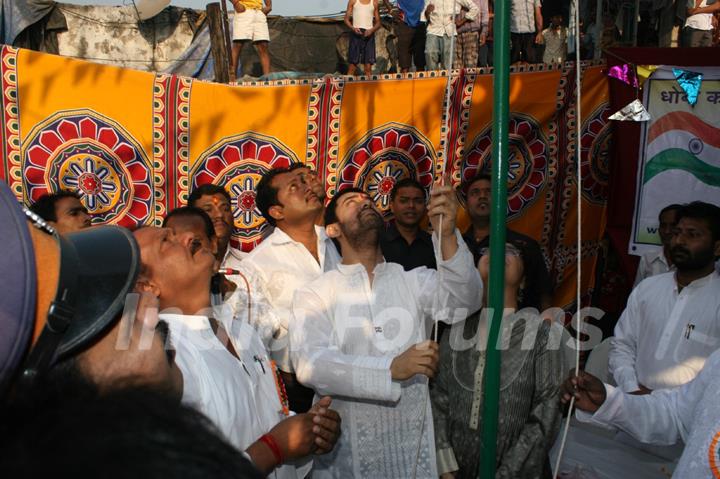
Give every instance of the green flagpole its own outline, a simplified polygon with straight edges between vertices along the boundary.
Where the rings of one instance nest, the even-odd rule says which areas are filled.
[[[497,348],[497,340],[500,332],[504,306],[504,291],[507,191],[508,160],[509,152],[509,78],[510,56],[510,0],[496,0],[495,5],[493,55],[494,61],[493,119],[492,134],[492,201],[490,231],[490,263],[488,297],[488,306],[492,312],[486,352],[486,363],[484,371],[484,397],[483,406],[481,453],[479,475],[479,479],[490,479],[495,478],[500,380],[500,352]]]

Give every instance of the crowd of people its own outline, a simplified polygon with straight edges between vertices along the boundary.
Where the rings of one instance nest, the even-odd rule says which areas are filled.
[[[375,33],[382,27],[380,11],[381,4],[392,19],[390,27],[397,41],[398,72],[470,68],[492,66],[494,0],[348,0],[343,23],[351,30],[347,53],[348,75],[371,74],[376,60]],[[621,13],[611,1],[604,9],[600,26],[596,29],[594,5],[582,15],[579,40],[574,41],[574,31],[569,31],[567,13],[556,5],[544,11],[541,0],[510,0],[511,63],[564,63],[577,43],[582,60],[593,59],[595,52],[619,45]],[[635,27],[645,36],[649,24],[659,30],[647,35],[654,38],[654,46],[669,46],[669,40],[657,40],[669,36],[659,31],[663,23],[661,11],[671,10],[672,23],[679,26],[678,47],[709,47],[717,44],[720,4],[707,0],[672,0],[650,12],[642,11],[643,21]],[[269,34],[267,16],[272,9],[272,0],[229,0],[234,8],[231,65],[231,73],[237,74],[241,50],[246,43],[252,43],[257,50],[263,74],[270,73]],[[455,38],[455,49],[451,59],[450,42]],[[593,18],[587,24],[582,18]]]
[[[485,359],[490,316],[486,307],[489,261],[490,177],[481,173],[456,190],[438,181],[429,192],[411,177],[397,182],[389,195],[393,221],[387,225],[371,197],[359,188],[342,189],[329,200],[316,173],[303,164],[266,172],[256,188],[256,204],[273,231],[248,255],[230,244],[234,226],[231,199],[223,185],[203,185],[192,191],[187,205],[169,212],[162,227],[94,226],[78,195],[63,191],[43,196],[24,212],[6,185],[0,184],[1,241],[10,249],[4,258],[0,350],[0,470],[33,475],[88,471],[125,477],[130,473],[182,476],[261,477],[469,478],[478,476]],[[551,307],[552,284],[538,241],[508,228],[506,232],[503,330],[496,477],[551,478],[548,454],[558,436],[564,404],[574,395],[580,420],[613,425],[640,441],[669,444],[685,441],[677,477],[711,477],[711,463],[699,461],[717,432],[714,371],[720,334],[720,278],[715,260],[720,256],[720,208],[704,202],[664,207],[659,216],[662,249],[643,258],[636,285],[614,333],[608,369],[617,386],[604,385],[586,372],[573,376],[561,350],[562,325],[539,313]],[[455,223],[461,199],[472,223],[462,234]],[[67,451],[80,446],[86,461]]]

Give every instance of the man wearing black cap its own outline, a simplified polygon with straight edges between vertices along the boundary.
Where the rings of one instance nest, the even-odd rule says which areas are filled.
[[[135,241],[128,230],[112,226],[100,227],[61,236],[40,217],[31,213],[29,220],[5,183],[0,182],[0,240],[7,253],[0,258],[0,269],[6,276],[0,295],[0,388],[0,396],[8,386],[27,391],[40,383],[53,382],[62,387],[66,375],[78,377],[102,390],[135,384],[158,386],[171,392],[178,390],[178,373],[172,360],[165,353],[161,336],[154,334],[159,325],[155,300],[150,296],[127,295],[132,291],[139,268],[139,252]]]

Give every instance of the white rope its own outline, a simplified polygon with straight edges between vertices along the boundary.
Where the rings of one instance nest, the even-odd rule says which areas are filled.
[[[451,100],[452,65],[454,60],[454,52],[456,35],[451,36],[449,58],[445,60],[450,64],[448,65],[443,65],[447,70],[447,77],[445,93],[445,108],[443,126],[445,133],[445,139],[442,151],[442,157],[445,164],[440,179],[441,185],[444,185],[444,168],[447,167],[447,156],[449,137],[449,119]],[[422,443],[423,434],[426,422],[429,397],[429,380],[428,378],[423,405],[423,409],[418,444],[411,477],[414,479],[417,477],[417,470]],[[438,248],[442,256],[442,243],[443,215],[440,215],[437,234],[438,238]],[[437,344],[438,340],[439,321],[436,314],[434,321],[433,341]],[[456,0],[453,0],[453,5],[451,21],[455,23]],[[438,283],[442,284],[442,268],[438,267]]]
[[[576,78],[576,178],[577,186],[576,198],[577,218],[577,226],[576,287],[576,296],[575,331],[576,335],[575,354],[575,378],[579,376],[580,361],[581,307],[581,273],[582,251],[582,217],[581,204],[582,194],[581,155],[580,156],[582,127],[581,106],[582,94],[581,79],[580,36],[580,24],[579,3],[575,0],[575,56]],[[557,479],[564,451],[573,411],[575,400],[574,395],[570,402],[554,470],[554,478]]]

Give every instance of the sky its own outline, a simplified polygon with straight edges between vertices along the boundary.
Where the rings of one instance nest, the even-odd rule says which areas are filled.
[[[345,10],[347,4],[347,0],[272,0],[273,10],[271,14],[291,16],[302,15],[307,16],[337,13]],[[66,3],[86,5],[90,4],[95,5],[117,5],[130,4],[132,0],[62,0]],[[182,7],[189,7],[197,9],[204,9],[207,4],[212,2],[209,0],[171,0],[171,5]],[[141,0],[134,0],[137,2]]]

